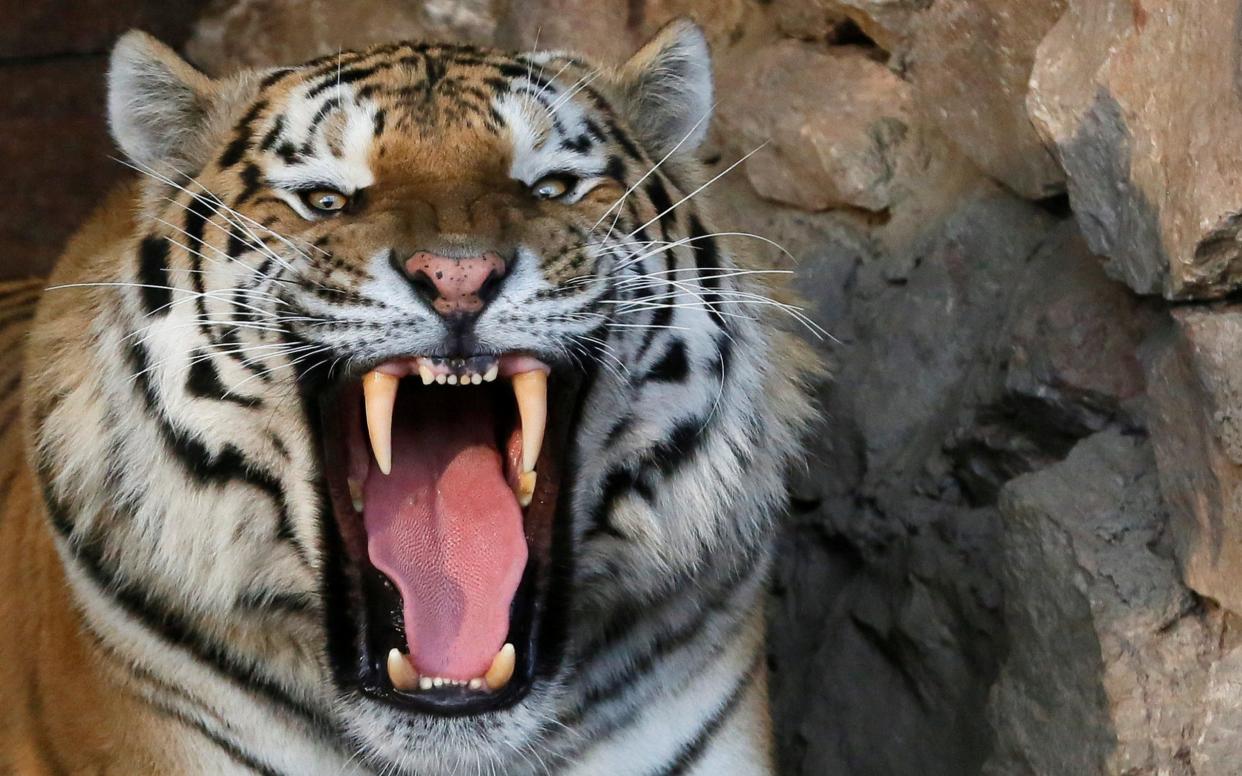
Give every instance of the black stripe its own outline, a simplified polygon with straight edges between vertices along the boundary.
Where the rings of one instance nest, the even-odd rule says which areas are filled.
[[[373,67],[362,67],[342,69],[336,72],[329,72],[322,81],[306,93],[305,99],[312,99],[328,89],[333,88],[338,85],[347,84],[362,80],[376,73],[391,67],[394,63],[382,63]]]
[[[190,625],[182,612],[165,607],[147,591],[108,570],[104,562],[104,549],[97,537],[82,539],[73,536],[73,526],[68,507],[56,497],[50,486],[52,475],[47,461],[41,461],[39,468],[44,500],[51,524],[65,540],[75,558],[100,591],[109,595],[130,617],[174,647],[182,648],[232,681],[241,691],[254,691],[268,700],[304,719],[329,741],[340,741],[340,733],[328,718],[301,704],[285,691],[281,684],[244,665],[223,646],[206,637]]]
[[[149,699],[150,705],[188,727],[197,731],[229,756],[235,763],[263,776],[285,776],[281,772],[264,763],[209,727],[202,721],[190,717],[171,705]]]
[[[223,725],[223,719],[204,703],[179,686],[170,685],[143,667],[117,652],[94,631],[86,628],[85,633],[99,651],[120,665],[128,672],[135,683],[149,685],[149,692],[158,692],[176,699],[212,717]],[[217,733],[201,720],[194,719],[167,702],[135,693],[139,699],[165,714],[173,717],[179,722],[195,729],[224,751],[229,757],[239,764],[265,776],[280,776],[280,774]]]
[[[249,200],[256,194],[263,183],[263,180],[260,168],[251,161],[244,167],[240,177],[243,183],[243,189],[234,201],[233,208],[236,209]]]
[[[612,470],[605,479],[600,496],[594,508],[588,515],[587,527],[583,534],[583,541],[590,541],[602,536],[607,536],[625,541],[629,537],[614,525],[611,518],[615,503],[622,495],[636,486],[637,480],[635,473],[625,468]]]
[[[197,439],[172,424],[163,413],[157,393],[148,373],[149,361],[145,348],[140,341],[134,340],[129,343],[127,354],[136,385],[153,417],[167,446],[186,471],[201,483],[219,485],[239,482],[252,486],[269,496],[277,510],[277,537],[289,542],[303,563],[310,566],[306,551],[296,539],[283,486],[273,474],[246,458],[242,452],[231,445],[225,445],[215,456]]]
[[[674,338],[656,364],[647,372],[645,379],[650,381],[680,383],[685,381],[689,374],[689,363],[684,342],[679,338]]]
[[[253,105],[236,125],[234,137],[218,160],[218,166],[223,170],[227,169],[238,163],[248,148],[252,138],[252,124],[258,116],[267,106],[266,100],[260,100]]]
[[[259,148],[264,151],[270,150],[275,144],[283,130],[285,119],[284,115],[278,115],[275,120],[272,127],[261,142]]]
[[[140,289],[143,305],[147,315],[163,315],[167,313],[171,302],[170,280],[168,270],[168,261],[169,248],[167,239],[162,237],[148,236],[141,242],[139,250],[139,273],[140,283],[144,286]]]
[[[652,776],[680,776],[687,773],[700,760],[715,736],[732,715],[741,701],[750,685],[754,680],[762,655],[758,655],[750,667],[739,680],[724,702],[702,726],[693,738],[683,744],[671,761],[662,768],[652,772]]]
[[[221,380],[218,370],[211,357],[202,350],[195,350],[191,353],[186,388],[187,392],[194,397],[237,404],[241,406],[252,407],[262,404],[260,399],[230,392]]]
[[[754,550],[747,550],[753,561],[715,583],[717,587],[703,591],[711,593],[688,621],[670,629],[658,632],[652,640],[639,646],[632,645],[626,652],[627,670],[611,677],[606,683],[593,687],[570,712],[561,718],[562,723],[573,726],[599,704],[609,702],[634,686],[663,659],[698,639],[711,618],[721,614],[730,614],[730,605],[739,587],[754,576],[755,570],[753,564]],[[633,606],[618,608],[601,638],[582,650],[587,661],[581,668],[583,675],[589,675],[593,666],[617,649],[617,642],[632,631],[637,622],[651,619],[653,604],[649,602],[635,602]],[[668,604],[674,606],[685,602],[678,598]],[[719,639],[719,644],[727,643],[726,639]],[[743,615],[734,625],[744,621]]]
[[[690,245],[698,272],[700,285],[707,289],[716,289],[720,288],[721,259],[719,249],[715,237],[709,236],[697,214],[691,212],[688,219]],[[714,322],[722,329],[726,328],[725,320],[716,307],[720,302],[720,296],[712,292],[705,292],[700,295],[707,312]]]

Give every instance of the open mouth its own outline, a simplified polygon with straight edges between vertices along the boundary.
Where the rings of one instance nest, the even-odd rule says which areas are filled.
[[[541,624],[550,585],[554,520],[572,388],[541,361],[522,353],[451,358],[410,357],[390,360],[324,396],[321,402],[325,473],[354,591],[347,598],[353,680],[365,694],[404,707],[441,714],[471,714],[513,705],[529,690],[538,664]]]

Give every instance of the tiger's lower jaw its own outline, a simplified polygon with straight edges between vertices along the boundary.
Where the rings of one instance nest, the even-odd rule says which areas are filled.
[[[329,652],[338,684],[383,704],[408,712],[450,716],[474,715],[512,707],[529,693],[538,675],[555,671],[563,633],[568,555],[567,528],[557,520],[565,452],[577,402],[578,375],[556,372],[528,356],[504,355],[451,359],[403,358],[386,361],[358,380],[338,384],[320,396],[320,415],[326,485],[335,517],[327,561]]]

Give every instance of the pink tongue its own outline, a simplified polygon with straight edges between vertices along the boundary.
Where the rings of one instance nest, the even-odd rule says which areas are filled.
[[[504,477],[488,393],[474,388],[433,388],[402,392],[394,414],[392,472],[386,477],[372,464],[364,488],[365,504],[364,517],[371,563],[396,584],[403,600],[405,630],[412,663],[421,674],[466,680],[483,675],[504,643],[509,626],[510,606],[526,565],[527,553],[521,510]]]

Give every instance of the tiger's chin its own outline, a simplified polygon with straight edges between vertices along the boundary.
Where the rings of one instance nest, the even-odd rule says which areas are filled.
[[[334,519],[328,522],[326,596],[330,658],[337,685],[360,701],[378,703],[389,712],[464,718],[512,708],[558,667],[565,627],[565,591],[570,564],[567,529],[558,519],[566,452],[578,391],[578,376],[521,353],[445,358],[409,356],[391,359],[322,391],[319,406],[326,487]]]

